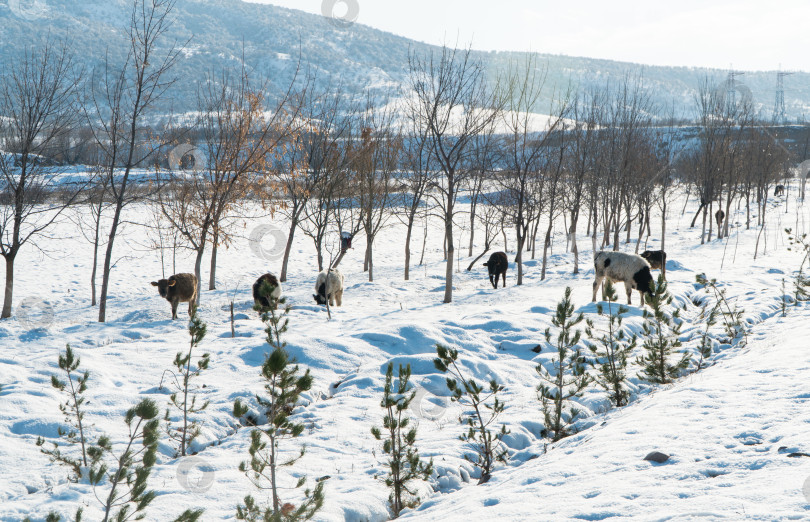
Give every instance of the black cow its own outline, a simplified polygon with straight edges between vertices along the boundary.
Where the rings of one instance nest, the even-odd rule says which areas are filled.
[[[784,194],[785,190],[785,189],[784,185],[776,185],[774,193],[775,196],[779,196]]]
[[[640,254],[650,265],[651,269],[656,269],[661,270],[665,278],[666,276],[666,265],[667,255],[663,250],[651,251],[648,250]]]
[[[270,273],[266,273],[258,278],[252,288],[253,292],[254,304],[260,307],[264,310],[269,309],[275,310],[277,307],[275,306],[282,293],[282,288],[280,283],[275,275]],[[266,295],[262,293],[262,288],[265,284],[269,284],[273,289],[272,293]]]
[[[503,281],[503,287],[506,287],[506,273],[508,269],[508,260],[507,255],[503,252],[495,252],[490,256],[489,261],[483,264],[488,268],[489,278],[493,288],[497,289],[499,276],[501,276]]]

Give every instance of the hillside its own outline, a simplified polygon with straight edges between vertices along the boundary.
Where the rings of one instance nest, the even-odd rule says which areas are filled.
[[[206,72],[236,65],[244,58],[248,65],[269,78],[280,88],[286,87],[294,76],[299,55],[306,70],[318,75],[322,84],[342,82],[349,93],[369,87],[377,93],[402,85],[406,77],[408,52],[430,52],[431,46],[358,24],[342,27],[320,16],[274,6],[246,3],[239,0],[187,0],[177,4],[172,34],[163,44],[185,43],[180,62],[175,70],[178,80],[163,109],[179,112],[195,109],[197,82]],[[6,63],[20,56],[28,44],[42,39],[46,34],[71,41],[80,62],[90,71],[102,61],[105,51],[117,62],[123,57],[125,27],[130,3],[126,0],[38,0],[27,3],[0,3],[0,62]],[[606,82],[621,82],[627,75],[642,76],[659,107],[673,107],[676,116],[689,116],[693,110],[695,89],[706,74],[719,85],[725,81],[726,71],[686,67],[647,66],[613,61],[543,54],[540,60],[548,65],[549,77],[547,94],[535,112],[547,113],[552,92],[570,84],[581,90]],[[810,73],[798,73],[785,79],[785,100],[789,118],[795,119],[810,111]],[[774,98],[775,72],[747,72],[741,79],[751,91],[758,109],[766,117],[770,117]],[[493,76],[512,60],[525,60],[525,53],[484,52],[476,54],[484,60]]]

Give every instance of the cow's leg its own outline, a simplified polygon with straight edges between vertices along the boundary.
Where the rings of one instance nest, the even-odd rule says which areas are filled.
[[[603,276],[596,275],[595,280],[593,284],[593,291],[592,302],[596,302],[596,297],[597,291],[602,283],[603,280]],[[603,292],[604,294],[604,290],[603,288]]]
[[[639,290],[640,300],[640,305],[643,306],[644,306],[645,302],[645,295],[643,291]]]
[[[628,302],[628,306],[632,304],[632,300],[631,298],[633,289],[630,283],[625,281],[625,285]]]
[[[502,285],[505,289],[506,285],[506,273],[505,271],[502,273],[503,285]]]
[[[193,317],[193,313],[196,300],[194,299],[188,301],[188,313],[189,317]]]
[[[491,284],[493,287],[493,288],[497,289],[497,280],[495,279],[494,278],[492,273],[489,274],[489,279]]]
[[[177,310],[179,302],[177,300],[173,300],[171,303],[172,311],[172,320],[177,319]]]
[[[342,306],[342,302],[343,290],[341,289],[335,293],[337,305],[338,307]]]

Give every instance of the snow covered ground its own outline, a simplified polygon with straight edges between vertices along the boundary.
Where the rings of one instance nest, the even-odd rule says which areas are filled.
[[[756,261],[753,257],[758,230],[746,231],[735,214],[730,239],[699,246],[699,229],[688,229],[695,207],[676,202],[667,225],[668,279],[676,304],[685,305],[682,341],[694,352],[700,327],[692,297],[705,295],[694,281],[699,272],[719,279],[752,328],[746,347],[716,343],[711,367],[665,387],[652,388],[632,377],[633,402],[626,408],[610,410],[604,392],[594,387],[579,401],[588,416],[577,424],[580,433],[552,445],[544,437],[535,366],[550,363],[551,351],[534,352],[567,285],[572,287],[576,309],[595,319],[597,307],[590,302],[593,272],[588,239],[580,240],[583,272],[574,277],[563,234],[556,234],[547,279],[540,281],[540,260],[526,262],[526,285],[515,287],[515,266],[510,265],[507,289],[492,290],[480,262],[470,273],[463,271],[471,258],[461,256],[454,303],[442,304],[444,267],[438,223],[431,223],[425,266],[412,266],[411,281],[402,281],[403,229],[395,219],[377,241],[374,283],[362,272],[363,240],[359,239],[340,267],[347,280],[343,308],[334,309],[332,322],[312,298],[316,266],[311,241],[298,235],[284,292],[293,306],[287,349],[316,379],[296,414],[306,427],[303,437],[285,447],[291,456],[303,442],[308,451],[296,467],[282,472],[289,486],[303,473],[312,481],[326,476],[326,502],[318,520],[386,520],[389,516],[381,446],[369,432],[380,424],[383,374],[388,362],[411,364],[420,399],[414,409],[420,453],[435,460],[436,473],[420,490],[422,506],[403,515],[424,520],[598,520],[620,515],[659,520],[701,518],[804,519],[810,517],[810,458],[787,456],[810,451],[807,379],[810,357],[806,339],[810,310],[802,305],[780,318],[781,281],[799,267],[799,254],[788,251],[783,228],[810,229],[808,210],[791,198],[786,214],[783,200],[773,202]],[[58,226],[42,252],[29,247],[19,255],[14,302],[53,312],[0,322],[0,520],[43,519],[50,510],[69,516],[84,505],[86,520],[99,520],[99,504],[90,485],[68,483],[66,468],[51,464],[34,443],[38,435],[55,441],[63,418],[57,406],[62,398],[49,384],[60,354],[69,342],[90,372],[86,421],[93,438],[105,432],[117,443],[125,438],[124,412],[146,396],[166,406],[170,392],[165,385],[176,352],[188,346],[184,303],[178,321],[171,322],[169,305],[148,283],[162,277],[161,260],[142,227],[130,226],[116,247],[120,257],[113,272],[107,324],[99,324],[89,300],[91,249],[71,222]],[[173,458],[174,450],[164,441],[149,485],[159,494],[147,511],[147,520],[170,520],[189,507],[205,507],[204,520],[233,519],[236,505],[247,493],[266,500],[237,468],[248,457],[249,431],[230,415],[235,398],[255,406],[254,394],[262,391],[260,369],[267,347],[261,322],[251,310],[250,284],[265,271],[279,272],[280,261],[271,249],[259,257],[246,238],[262,223],[286,228],[278,217],[247,221],[243,237],[219,254],[218,291],[203,291],[200,313],[209,331],[199,350],[211,353],[211,367],[198,378],[198,396],[212,403],[199,417],[203,430],[191,457]],[[436,342],[459,348],[464,369],[480,381],[494,377],[505,386],[503,421],[509,429],[510,464],[497,468],[490,483],[477,487],[474,468],[462,458],[470,449],[459,440],[458,407],[450,403],[443,376],[432,367]],[[236,287],[236,337],[231,337],[227,301]],[[642,457],[655,449],[672,456],[664,465],[645,462]],[[129,217],[134,222],[149,221],[146,207],[131,207]],[[194,271],[190,254],[178,255],[177,272]],[[642,317],[639,306],[632,306],[628,325],[637,331]],[[418,263],[422,231],[417,231],[412,250]],[[166,251],[166,275],[172,273],[171,253]]]

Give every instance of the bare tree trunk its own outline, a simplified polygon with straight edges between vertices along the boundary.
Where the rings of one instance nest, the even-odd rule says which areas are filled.
[[[577,242],[577,228],[578,216],[572,216],[572,222],[570,231],[571,245],[571,250],[573,254],[574,258],[574,268],[573,273],[574,275],[579,274],[579,252]]]
[[[708,208],[707,206],[703,206],[702,232],[701,233],[701,245],[705,244],[706,236],[706,222],[707,218]]]
[[[524,271],[523,264],[523,245],[522,234],[519,234],[517,241],[517,245],[518,245],[515,258],[515,262],[517,266],[518,271],[517,280],[517,287],[523,284]]]
[[[667,207],[666,199],[664,196],[662,199],[661,236],[661,250],[666,251],[665,239],[666,241],[666,229]]]
[[[411,256],[410,247],[413,224],[413,216],[410,216],[408,221],[407,228],[405,244],[404,248],[405,252],[404,271],[404,280],[409,281],[410,261]]]
[[[216,266],[217,260],[218,238],[219,229],[215,229],[213,234],[212,243],[212,250],[210,263],[209,284],[209,290],[216,290]]]
[[[288,264],[294,237],[295,231],[298,225],[298,221],[296,217],[291,220],[290,230],[289,231],[282,262],[282,267],[279,280],[281,282],[287,282],[287,277]]]
[[[197,295],[196,304],[198,307],[200,303],[201,293],[201,263],[204,252],[204,243],[199,246],[196,252],[195,265],[195,274],[197,281]]]
[[[91,306],[96,306],[97,302],[96,289],[96,280],[98,261],[98,254],[100,230],[100,218],[96,222],[94,234],[93,253],[93,260],[92,265],[90,287],[91,285]]]
[[[421,266],[424,264],[424,260],[426,248],[426,244],[428,233],[428,224],[427,215],[425,218],[425,223],[423,239],[423,243],[419,265]]]
[[[13,295],[14,273],[14,264],[15,254],[10,254],[5,256],[5,270],[6,268],[5,285],[4,300],[2,312],[2,318],[7,318],[11,317],[11,308]]]
[[[106,307],[113,247],[119,224],[123,203],[123,195],[125,190],[128,173],[126,173],[122,181],[122,186],[119,197],[117,199],[116,207],[108,238],[103,269],[101,293],[99,303],[99,309],[98,322],[106,322]]]
[[[472,257],[473,255],[474,240],[475,232],[475,216],[476,206],[474,203],[471,208],[470,217],[470,233],[469,240],[468,257]]]
[[[553,226],[553,219],[550,218],[549,225],[546,232],[544,243],[542,264],[541,275],[541,281],[545,280],[547,267],[548,250],[551,242],[551,234]]]
[[[453,255],[455,251],[455,247],[453,241],[453,207],[452,203],[453,193],[452,188],[450,188],[448,202],[447,211],[445,215],[445,231],[447,248],[446,259],[446,279],[445,286],[444,303],[451,303],[453,298]]]
[[[366,256],[366,263],[368,270],[368,281],[373,283],[373,243],[374,237],[367,234],[366,237],[367,241]]]

